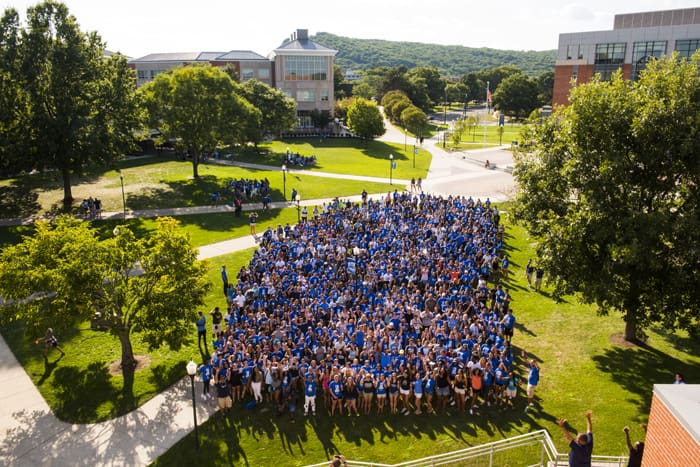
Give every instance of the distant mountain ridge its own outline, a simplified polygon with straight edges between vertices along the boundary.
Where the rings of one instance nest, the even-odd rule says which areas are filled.
[[[339,36],[324,32],[319,32],[311,39],[324,46],[338,50],[334,61],[344,71],[364,70],[381,66],[395,66],[404,65],[408,68],[433,66],[439,69],[443,76],[458,78],[469,72],[484,70],[508,64],[515,65],[528,75],[537,76],[544,72],[554,70],[556,50],[538,51],[520,51],[485,48],[471,48],[457,45],[447,46],[443,45],[368,39],[358,39]]]

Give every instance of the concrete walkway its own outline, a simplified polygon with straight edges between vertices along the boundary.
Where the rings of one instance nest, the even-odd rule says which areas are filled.
[[[62,422],[55,417],[34,384],[0,336],[0,465],[5,466],[144,466],[152,462],[193,429],[193,419],[190,380],[186,377],[129,414],[101,423],[80,425]],[[512,192],[513,183],[512,175],[501,169],[512,163],[509,150],[491,149],[458,153],[449,153],[436,146],[437,140],[425,140],[423,147],[433,153],[432,164],[422,188],[429,193],[468,195],[495,200],[506,200]],[[169,216],[233,211],[227,206],[200,206],[196,207],[134,211],[127,212],[126,218]],[[256,241],[251,235],[200,247],[199,258],[210,258],[256,246]],[[200,385],[196,385],[197,413],[199,423],[206,421],[215,410],[214,401],[202,401],[199,393]],[[388,179],[300,171],[315,176],[384,182],[388,183]],[[387,124],[388,132],[380,139],[403,144],[404,134]],[[332,200],[301,200],[301,206],[318,205]],[[124,218],[123,212],[107,212],[102,217],[110,219]],[[286,202],[271,203],[273,208],[294,207],[296,203]],[[260,203],[244,204],[244,210],[261,210]],[[484,169],[483,163],[486,159],[496,164],[497,170]],[[407,181],[394,179],[398,189],[409,184]],[[17,219],[12,224],[30,223],[35,219]],[[343,199],[358,200],[360,195]],[[263,166],[254,166],[274,170],[280,169]],[[58,354],[53,354],[50,360],[54,362]]]

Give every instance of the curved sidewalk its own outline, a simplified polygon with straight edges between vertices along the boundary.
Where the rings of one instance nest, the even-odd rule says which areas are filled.
[[[57,420],[36,387],[0,335],[0,465],[25,466],[144,466],[152,462],[193,429],[193,420],[190,381],[185,377],[137,409],[125,415],[102,423],[86,424],[71,424]],[[440,194],[467,194],[499,200],[507,199],[508,174],[502,171],[485,170],[479,158],[508,158],[509,154],[500,154],[491,150],[470,151],[466,153],[448,153],[434,145],[434,140],[428,140],[424,147],[433,154],[431,166],[423,186],[425,191]],[[184,208],[158,209],[127,212],[127,218],[183,215],[234,211],[227,206],[200,206]],[[253,236],[246,236],[200,247],[199,258],[209,258],[256,246]],[[200,394],[201,385],[196,385],[198,422],[203,423],[216,409],[214,401],[202,401]],[[387,179],[309,172],[313,175],[388,182]],[[391,127],[383,139],[388,141],[403,142],[404,135]],[[302,200],[301,206],[318,205],[333,199],[317,200]],[[103,218],[119,219],[125,215],[121,212],[103,213]],[[297,206],[291,202],[274,202],[271,207],[280,208]],[[244,210],[258,210],[262,207],[260,203],[244,204]],[[407,181],[394,180],[398,188],[407,185]],[[360,196],[342,198],[356,201]]]

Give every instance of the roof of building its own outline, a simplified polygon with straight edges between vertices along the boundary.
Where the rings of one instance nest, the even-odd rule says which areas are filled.
[[[275,50],[303,50],[316,51],[337,52],[337,51],[321,45],[309,39],[297,39],[295,40],[290,40],[286,41],[282,44]]]
[[[654,393],[675,416],[678,421],[696,441],[700,444],[700,385],[694,384],[654,384],[653,389]]]
[[[233,61],[256,60],[267,60],[266,58],[252,51],[238,50],[234,50],[227,52],[215,51],[167,53],[154,53],[138,58],[129,60],[130,63],[163,62],[184,62],[207,61]]]

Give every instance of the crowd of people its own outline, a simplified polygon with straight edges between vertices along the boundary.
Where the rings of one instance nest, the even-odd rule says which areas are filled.
[[[497,207],[469,198],[395,192],[380,201],[364,200],[361,204],[337,201],[314,211],[314,217],[296,225],[267,229],[250,263],[238,272],[236,285],[229,285],[228,274],[222,276],[228,306],[224,314],[211,315],[215,326],[212,357],[200,367],[206,399],[213,383],[221,410],[229,410],[233,402],[269,403],[293,417],[302,398],[304,414],[315,414],[321,405],[332,415],[382,413],[436,413],[451,410],[472,414],[481,406],[513,407],[520,383],[511,345],[516,319],[510,306],[509,292],[500,284],[504,230]],[[536,362],[531,362],[528,384]]]
[[[100,199],[90,197],[82,201],[80,206],[82,213],[83,219],[101,219],[102,215],[102,203]]]
[[[316,164],[316,156],[313,155],[309,156],[303,156],[299,153],[293,153],[287,150],[285,158],[285,164],[292,165],[300,167],[308,167],[312,166]]]
[[[259,179],[252,179],[243,178],[239,179],[232,179],[223,189],[212,192],[211,197],[211,203],[215,206],[227,202],[234,208],[237,216],[242,212],[242,204],[247,201],[260,200],[263,204],[263,209],[268,209],[271,202],[271,196],[270,183],[267,178]]]

